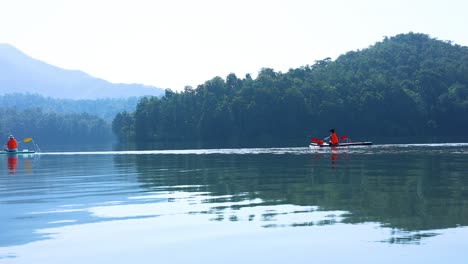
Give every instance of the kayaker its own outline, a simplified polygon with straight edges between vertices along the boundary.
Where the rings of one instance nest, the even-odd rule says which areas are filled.
[[[330,132],[331,132],[330,136],[324,139],[325,140],[329,140],[329,144],[332,145],[337,145],[339,141],[338,142],[338,137],[334,129],[330,129],[329,133]]]
[[[5,150],[11,152],[17,151],[18,149],[18,147],[17,142],[13,136],[14,135],[10,135],[8,141],[7,141]]]

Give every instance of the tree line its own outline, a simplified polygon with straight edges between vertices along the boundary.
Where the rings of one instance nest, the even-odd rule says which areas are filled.
[[[134,110],[140,98],[136,97],[132,97],[124,99],[109,98],[105,99],[87,100],[61,99],[46,97],[36,94],[26,94],[15,93],[0,95],[0,138],[6,139],[10,133],[20,139],[28,137],[33,137],[38,142],[42,144],[49,143],[83,143],[110,142],[115,139],[111,126],[112,119],[121,111],[129,111]]]
[[[110,124],[101,118],[87,113],[81,113],[61,114],[53,112],[44,112],[39,108],[32,108],[25,110],[18,110],[14,108],[0,108],[0,139],[6,141],[9,134],[13,134],[18,140],[28,137],[33,137],[35,141],[43,145],[46,143],[88,143],[95,142],[110,141],[113,135]]]
[[[465,135],[468,131],[468,123],[464,117],[468,112],[468,47],[457,45],[447,41],[438,40],[424,34],[408,33],[386,38],[365,49],[349,52],[340,56],[335,60],[328,58],[284,73],[268,68],[262,68],[255,79],[249,73],[242,79],[230,73],[226,78],[216,77],[195,88],[188,86],[181,92],[166,90],[163,97],[141,98],[134,112],[125,111],[117,114],[112,123],[113,130],[120,139],[138,142],[164,140],[250,140],[261,139],[282,140],[307,137],[312,134],[325,134],[332,127],[353,135],[368,136],[450,136]]]
[[[113,98],[97,99],[93,100],[89,99],[83,99],[79,100],[71,99],[62,99],[47,97],[37,94],[29,94],[14,93],[10,94],[0,95],[0,106],[4,108],[14,108],[20,111],[26,110],[32,108],[40,108],[45,113],[60,113],[73,114],[88,113],[99,117],[110,122],[114,119],[117,113],[124,111],[134,111],[140,97],[130,97],[125,99],[119,98]]]

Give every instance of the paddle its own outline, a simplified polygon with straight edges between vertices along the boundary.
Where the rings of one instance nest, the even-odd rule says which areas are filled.
[[[20,142],[22,142],[26,143],[32,140],[32,138],[30,137],[26,138],[25,139]]]

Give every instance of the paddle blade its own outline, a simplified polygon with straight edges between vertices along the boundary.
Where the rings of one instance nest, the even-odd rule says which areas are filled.
[[[318,145],[322,145],[323,144],[323,140],[318,140],[317,143]]]
[[[343,140],[347,140],[348,138],[348,136],[341,136],[340,139]]]
[[[314,143],[318,142],[318,139],[316,138],[311,138],[310,141]]]
[[[25,142],[25,143],[30,141],[33,139],[30,137],[26,138],[21,142]]]

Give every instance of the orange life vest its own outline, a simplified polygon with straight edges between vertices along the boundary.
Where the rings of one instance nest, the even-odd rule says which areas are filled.
[[[338,138],[336,134],[337,133],[332,133],[330,136],[330,144],[338,144],[339,140],[338,142]]]

